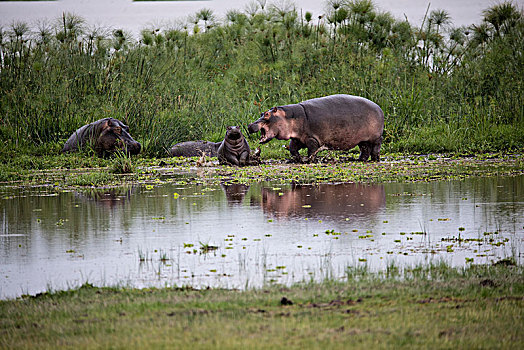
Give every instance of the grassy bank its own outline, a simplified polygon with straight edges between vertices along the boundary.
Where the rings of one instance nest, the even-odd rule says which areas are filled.
[[[67,14],[51,23],[43,22],[34,27],[20,21],[0,30],[0,154],[7,155],[2,160],[21,155],[57,154],[62,144],[72,132],[84,124],[105,117],[115,117],[130,125],[132,135],[142,143],[145,156],[162,157],[169,146],[176,142],[195,139],[221,140],[227,125],[246,125],[270,107],[336,93],[360,95],[379,103],[386,115],[384,151],[389,152],[470,152],[521,151],[524,146],[524,95],[521,87],[524,74],[524,17],[519,6],[507,2],[485,9],[483,22],[456,29],[445,10],[430,10],[421,27],[414,26],[374,7],[369,0],[350,1],[328,1],[325,15],[318,17],[295,8],[288,2],[260,2],[243,10],[231,10],[224,19],[218,19],[211,10],[203,9],[186,21],[167,28],[146,28],[137,39],[118,28],[96,28],[74,14]]]
[[[17,186],[50,186],[59,191],[69,188],[86,187],[115,186],[132,183],[161,183],[179,180],[181,173],[196,182],[209,183],[229,182],[248,183],[264,181],[274,181],[284,183],[337,183],[346,182],[369,183],[432,181],[462,179],[474,176],[486,177],[491,176],[513,176],[524,175],[524,158],[522,154],[505,154],[493,153],[473,155],[447,154],[412,155],[386,154],[380,163],[365,163],[354,161],[359,155],[334,152],[326,152],[315,164],[287,164],[284,160],[288,152],[282,149],[281,153],[272,153],[270,158],[263,160],[264,164],[240,168],[228,166],[219,166],[216,158],[208,158],[204,161],[197,158],[131,158],[119,157],[108,159],[93,158],[78,154],[38,157],[20,156],[5,164],[0,164],[0,185]]]
[[[76,290],[43,294],[18,300],[0,301],[0,347],[5,348],[130,348],[160,348],[164,347],[187,348],[376,348],[491,348],[518,349],[524,341],[522,312],[524,305],[524,283],[522,267],[511,266],[509,261],[509,266],[502,264],[495,266],[471,266],[465,269],[451,268],[444,264],[400,270],[393,266],[385,272],[378,274],[362,269],[349,269],[345,282],[327,281],[319,284],[307,283],[287,288],[279,287],[248,291],[173,289],[151,289],[99,288],[86,284]]]

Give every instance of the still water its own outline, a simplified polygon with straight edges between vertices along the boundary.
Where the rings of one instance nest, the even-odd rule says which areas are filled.
[[[262,286],[269,283],[287,284],[330,277],[343,278],[347,267],[367,266],[371,271],[384,270],[391,263],[401,268],[421,264],[445,262],[454,266],[489,263],[511,256],[522,264],[524,236],[524,176],[499,178],[473,178],[461,181],[404,184],[328,184],[316,186],[298,186],[264,183],[249,185],[217,185],[195,184],[190,177],[183,177],[170,184],[142,185],[114,189],[61,192],[44,188],[0,188],[0,298],[8,298],[50,290],[72,288],[87,282],[102,286],[179,286],[241,288]]]
[[[256,3],[256,0],[220,0],[198,1],[143,1],[121,0],[60,0],[58,1],[14,1],[0,2],[0,26],[8,27],[13,21],[24,21],[34,24],[43,20],[55,20],[61,16],[63,12],[70,12],[81,16],[86,19],[88,24],[112,28],[121,28],[129,31],[136,36],[141,29],[153,26],[167,26],[181,20],[186,20],[189,15],[193,15],[202,8],[210,8],[217,17],[223,18],[227,11],[231,9],[244,10],[250,3]],[[397,20],[406,18],[413,24],[419,25],[424,17],[426,10],[430,4],[430,11],[434,9],[445,9],[450,15],[455,26],[469,25],[479,23],[482,17],[482,11],[492,5],[495,1],[489,0],[373,0],[379,11],[389,11]],[[325,13],[327,1],[315,0],[279,0],[271,1],[257,0],[268,5],[273,3],[281,6],[287,3],[294,3],[299,11],[310,11],[315,17]],[[517,4],[522,5],[523,0],[517,0]]]

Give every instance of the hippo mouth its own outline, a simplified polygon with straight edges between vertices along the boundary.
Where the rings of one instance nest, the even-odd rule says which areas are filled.
[[[269,135],[265,127],[263,125],[260,129],[261,136],[259,140],[259,143],[262,144],[266,143],[272,139],[273,137]]]
[[[264,123],[258,121],[249,125],[248,130],[251,134],[252,133],[260,132],[261,136],[260,135],[259,143],[262,144],[266,143],[275,137],[275,133],[271,132],[269,126]]]

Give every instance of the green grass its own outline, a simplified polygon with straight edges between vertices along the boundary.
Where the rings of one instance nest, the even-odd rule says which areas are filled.
[[[522,312],[524,305],[524,272],[520,266],[471,266],[464,269],[438,265],[416,266],[410,269],[389,268],[387,273],[373,273],[363,268],[348,273],[348,280],[343,282],[304,283],[289,287],[275,286],[256,290],[238,291],[216,289],[194,290],[190,288],[171,288],[159,289],[97,288],[87,283],[77,289],[0,302],[0,347],[5,348],[84,348],[165,348],[372,348],[519,348],[524,340]]]

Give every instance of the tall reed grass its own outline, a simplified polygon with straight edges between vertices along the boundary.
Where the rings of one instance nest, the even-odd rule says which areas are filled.
[[[414,26],[377,9],[370,0],[332,1],[326,3],[326,14],[317,18],[298,10],[289,2],[252,6],[243,11],[232,9],[221,22],[210,11],[200,11],[191,20],[176,27],[145,29],[137,40],[121,29],[105,29],[89,26],[81,17],[66,13],[54,23],[41,23],[35,28],[18,22],[0,30],[0,150],[2,154],[41,153],[43,148],[58,153],[59,145],[78,127],[103,117],[115,117],[130,125],[132,135],[142,143],[144,152],[147,156],[162,156],[172,143],[194,139],[220,140],[227,125],[246,125],[270,107],[335,93],[360,95],[379,103],[386,115],[385,150],[418,152],[520,150],[524,147],[524,97],[522,83],[524,75],[524,18],[522,9],[510,2],[494,5],[484,11],[482,23],[456,29],[445,10],[429,11],[421,26]]]

